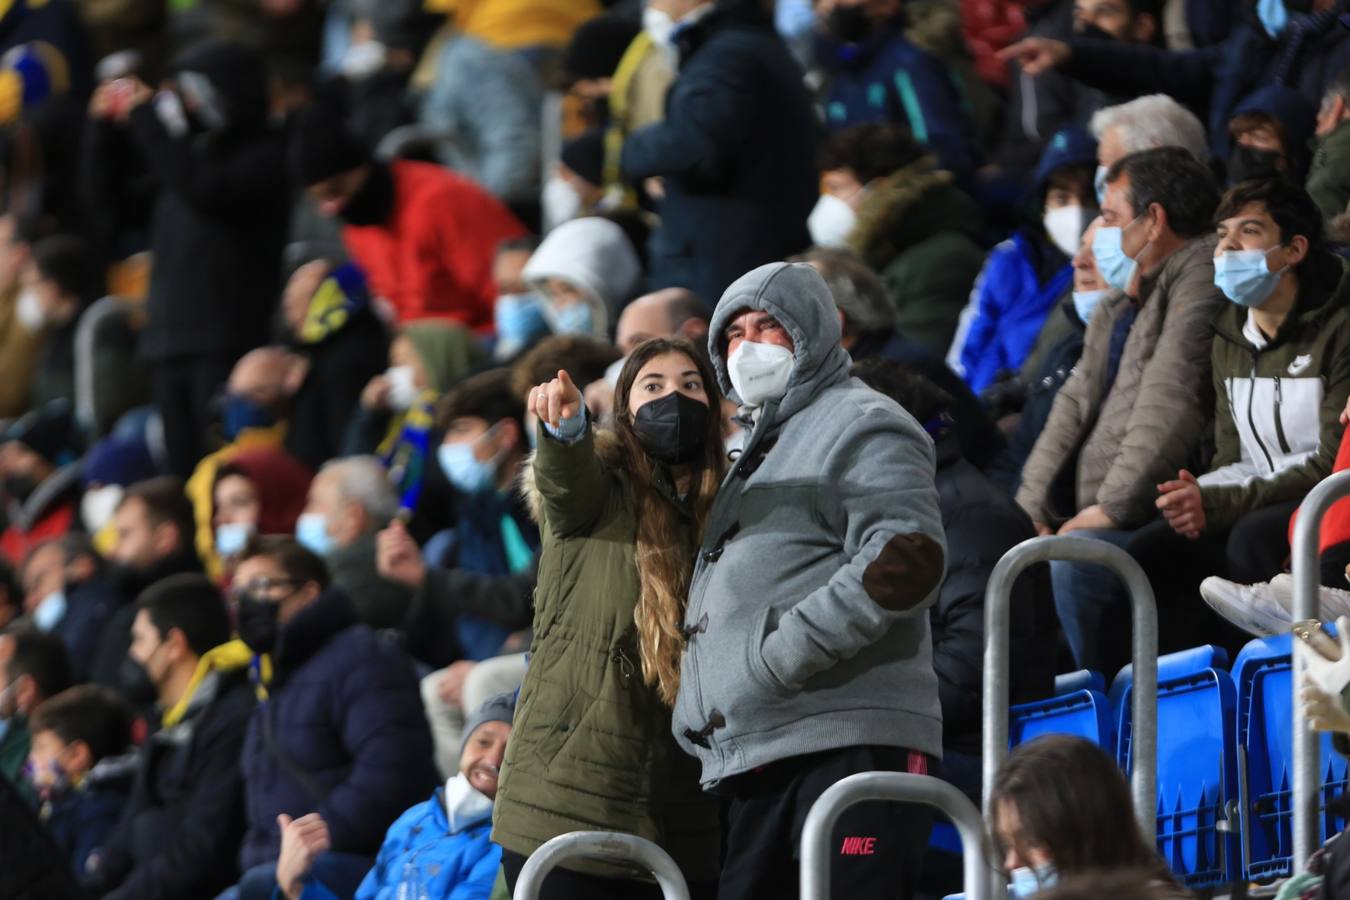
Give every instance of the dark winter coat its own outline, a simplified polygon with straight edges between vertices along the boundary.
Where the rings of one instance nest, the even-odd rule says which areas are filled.
[[[943,721],[943,746],[947,750],[972,754],[980,754],[985,592],[990,574],[1003,555],[1015,545],[1036,535],[1031,521],[1016,503],[963,458],[954,434],[938,439],[936,483],[947,546],[947,571],[935,605],[930,610],[934,667],[937,673]],[[1050,595],[1044,567],[1035,567],[1017,581],[1013,591],[1010,646],[1012,650],[1010,695],[1014,703],[1051,694],[1056,658],[1045,650],[1038,627],[1040,606]]]
[[[211,897],[237,880],[236,855],[243,832],[243,809],[239,762],[245,727],[254,704],[254,692],[242,673],[209,675],[196,690],[182,721],[151,736],[139,751],[139,769],[123,818],[101,853],[98,863],[84,877],[91,894],[117,900],[173,900],[184,897]]]
[[[121,598],[102,574],[98,574],[82,582],[68,585],[66,589],[67,611],[56,629],[68,649],[72,666],[72,674],[77,684],[91,679],[94,661],[105,630],[122,603]]]
[[[154,201],[149,245],[154,257],[148,297],[148,320],[142,335],[141,354],[152,361],[203,354],[237,355],[265,342],[271,313],[280,289],[280,260],[287,222],[289,197],[282,141],[268,126],[264,67],[260,58],[241,47],[215,43],[203,46],[178,62],[178,69],[203,73],[222,98],[230,119],[229,127],[218,132],[191,131],[181,139],[171,135],[149,102],[131,112],[126,131],[149,175]],[[96,171],[102,158],[118,153],[106,144],[119,142],[122,134],[105,126],[92,128],[86,158]],[[103,180],[122,177],[122,173],[104,172]]]
[[[650,250],[652,287],[684,286],[712,304],[737,277],[757,266],[799,252],[811,243],[805,222],[819,195],[815,156],[816,124],[800,69],[774,31],[771,20],[746,0],[723,5],[680,34],[681,69],[667,96],[665,120],[635,131],[624,142],[621,163],[625,180],[637,183],[651,177],[662,177],[665,196],[660,204],[661,228],[652,235]]]
[[[424,797],[437,783],[430,736],[412,663],[403,652],[357,621],[352,603],[342,592],[330,588],[283,627],[275,656],[276,673],[266,700],[259,703],[249,721],[241,761],[244,782],[247,828],[240,859],[242,869],[276,860],[281,845],[276,816],[284,812],[294,817],[318,811],[327,822],[334,851],[375,857],[388,826],[406,809]]]
[[[41,814],[49,831],[62,849],[67,853],[71,871],[81,879],[91,855],[103,847],[118,821],[126,804],[134,775],[134,757],[119,757],[102,761],[90,771],[79,786],[63,793],[41,807]]]

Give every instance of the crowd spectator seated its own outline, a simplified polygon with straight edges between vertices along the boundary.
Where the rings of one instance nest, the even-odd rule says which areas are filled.
[[[430,736],[420,707],[412,663],[402,651],[358,622],[350,599],[331,586],[324,562],[290,538],[262,537],[251,543],[241,556],[232,583],[238,634],[254,656],[248,670],[263,698],[249,719],[241,759],[247,831],[240,851],[241,881],[221,897],[247,900],[270,897],[276,885],[276,868],[281,849],[280,815],[296,818],[316,810],[328,824],[332,848],[315,862],[315,875],[339,893],[351,893],[370,867],[387,827],[435,783]]]
[[[81,479],[83,491],[80,504],[80,519],[85,532],[90,536],[100,554],[107,554],[115,539],[111,524],[115,511],[129,485],[159,475],[158,466],[144,436],[131,434],[126,436],[111,435],[96,442],[82,460]]]
[[[78,524],[79,478],[78,450],[82,442],[75,428],[70,402],[56,400],[15,420],[0,436],[0,491],[7,528],[0,534],[0,553],[18,565],[27,552],[42,541],[63,535]]]
[[[640,287],[641,266],[636,252],[622,228],[608,219],[591,216],[566,222],[550,232],[530,258],[522,273],[526,282],[544,301],[541,310],[553,334],[580,334],[606,341],[620,312]]]
[[[915,370],[888,360],[874,359],[854,364],[853,376],[896,401],[920,423],[935,442],[939,504],[948,551],[946,576],[929,614],[943,723],[943,776],[974,798],[979,796],[985,588],[994,566],[1011,547],[1036,535],[1026,514],[968,461],[956,429],[957,407],[951,396]],[[1009,693],[1012,704],[1051,694],[1055,659],[1037,641],[1050,611],[1042,608],[1049,589],[1043,566],[1017,581],[1013,589],[1010,639],[1012,651]]]
[[[814,242],[823,247],[848,247],[882,278],[895,311],[895,324],[908,339],[939,355],[946,355],[985,255],[979,243],[983,222],[978,206],[904,129],[895,125],[872,123],[837,131],[823,146],[820,158],[822,192],[808,222]]]
[[[1225,195],[1215,215],[1219,242],[1215,250],[1215,281],[1230,304],[1216,320],[1211,354],[1215,396],[1215,452],[1207,470],[1198,477],[1184,468],[1159,483],[1157,504],[1164,517],[1138,532],[1126,547],[1144,566],[1156,588],[1164,649],[1180,649],[1222,634],[1195,601],[1201,578],[1215,575],[1243,584],[1266,582],[1282,572],[1289,552],[1288,522],[1304,495],[1331,471],[1345,429],[1341,420],[1350,384],[1350,289],[1341,262],[1323,248],[1321,214],[1305,191],[1279,178],[1240,183]],[[1237,647],[1246,635],[1227,640]],[[1241,605],[1233,605],[1229,617],[1239,614]]]
[[[489,896],[499,876],[501,851],[490,839],[492,806],[496,796],[499,772],[511,732],[515,705],[514,692],[495,696],[475,710],[466,723],[455,774],[426,801],[407,810],[389,829],[373,866],[355,891],[355,899],[366,900],[407,892],[450,897]],[[278,884],[288,900],[329,900],[338,896],[310,872],[314,857],[331,844],[326,821],[316,813],[283,823],[281,857],[278,864]]]
[[[0,213],[0,419],[19,416],[29,408],[35,362],[42,347],[42,321],[31,301],[26,301],[22,314],[19,308],[20,278],[31,256],[31,247],[38,234],[37,226],[23,222],[15,212]]]
[[[203,565],[193,548],[193,510],[180,479],[172,476],[161,476],[128,486],[113,516],[114,543],[108,554],[108,576],[119,596],[118,610],[105,627],[93,665],[92,677],[95,682],[112,687],[139,706],[153,701],[153,691],[138,671],[126,661],[136,611],[134,603],[143,591],[163,578],[180,573],[201,573]]]
[[[78,683],[91,678],[93,662],[106,627],[123,602],[104,572],[105,564],[86,533],[73,531],[62,537],[49,539],[29,552],[22,569],[22,580],[25,596],[25,611],[36,628],[59,636],[66,645],[72,664],[72,675]]]
[[[835,130],[865,122],[890,122],[906,128],[918,142],[931,147],[943,168],[963,180],[970,177],[981,161],[973,124],[968,113],[968,102],[946,66],[913,44],[904,34],[905,17],[900,2],[864,2],[860,0],[825,0],[815,6],[824,29],[816,39],[815,56],[827,73],[828,83],[822,97],[828,127]]]
[[[1302,184],[1307,176],[1309,164],[1308,144],[1315,130],[1317,108],[1316,103],[1294,90],[1280,85],[1272,85],[1260,89],[1245,99],[1235,108],[1233,117],[1228,124],[1228,133],[1233,145],[1226,164],[1229,185],[1258,178],[1282,176],[1297,184]]]
[[[1167,95],[1149,95],[1121,104],[1105,108],[1093,115],[1090,125],[1091,132],[1098,142],[1098,165],[1094,178],[1094,185],[1099,204],[1105,200],[1105,177],[1111,166],[1128,154],[1168,146],[1180,147],[1190,153],[1197,162],[1206,163],[1209,157],[1204,126],[1194,114]]]
[[[544,299],[530,287],[524,276],[524,268],[540,244],[540,239],[532,235],[504,241],[497,249],[493,265],[493,278],[496,295],[494,306],[495,340],[492,353],[494,362],[507,365],[551,331],[544,314]]]
[[[1350,200],[1350,175],[1346,174],[1350,150],[1350,66],[1346,66],[1329,85],[1322,99],[1316,122],[1316,143],[1306,186],[1327,222],[1345,213]]]
[[[135,781],[120,822],[80,876],[91,896],[129,900],[141,898],[211,897],[234,881],[244,825],[240,767],[245,728],[254,705],[254,692],[244,671],[251,654],[237,642],[230,642],[230,617],[218,588],[200,574],[184,573],[161,579],[136,601],[128,657],[150,686],[158,726],[137,752]]]
[[[277,448],[264,447],[237,453],[218,469],[210,497],[211,521],[215,554],[225,564],[227,572],[253,535],[293,535],[299,517],[305,506],[312,473],[284,451]]]
[[[1214,282],[1212,217],[1218,196],[1209,172],[1181,148],[1165,147],[1125,156],[1106,175],[1106,198],[1093,248],[1098,267],[1116,293],[1092,315],[1080,361],[1056,397],[1049,418],[1029,456],[1016,497],[1041,533],[1073,534],[1122,544],[1129,533],[1153,517],[1156,486],[1186,465],[1198,446],[1211,412],[1205,399],[1210,376],[1211,321],[1225,301]],[[1056,605],[1078,665],[1098,671],[1116,671],[1125,660],[1096,646],[1108,631],[1097,595],[1114,584],[1114,576],[1100,567],[1054,561],[1051,566]]]
[[[57,235],[39,241],[33,245],[30,259],[21,276],[22,289],[18,301],[32,321],[39,322],[44,335],[42,349],[33,370],[32,407],[40,407],[51,401],[62,399],[73,403],[75,399],[75,333],[83,311],[106,292],[104,273],[91,247],[82,239],[67,235]],[[124,365],[128,360],[95,360],[95,371],[106,379],[117,379],[119,362]],[[131,383],[122,372],[122,385]],[[118,408],[128,408],[123,402]]]
[[[1031,351],[1049,315],[1071,286],[1072,270],[1069,259],[1077,250],[1086,227],[1098,214],[1092,181],[1097,147],[1089,135],[1081,129],[1064,129],[1052,136],[1039,162],[1031,190],[1023,202],[1024,224],[991,252],[977,280],[960,329],[948,356],[977,394],[1020,371]]]
[[[28,721],[40,704],[71,686],[70,664],[67,652],[59,637],[28,627],[19,627],[0,635],[0,722],[4,723],[0,732],[0,777],[14,785],[28,801],[36,800],[31,781],[21,778],[30,754],[32,734]]]
[[[398,512],[398,497],[381,462],[373,456],[356,456],[330,460],[315,476],[310,484],[304,513],[296,520],[295,535],[301,544],[324,560],[334,584],[351,598],[360,621],[375,629],[399,627],[407,615],[411,592],[404,584],[384,578],[377,570],[376,534],[393,520]]]
[[[352,259],[365,271],[373,292],[389,301],[399,323],[430,317],[450,319],[472,329],[486,329],[492,322],[491,255],[501,241],[522,235],[525,229],[503,203],[468,178],[423,162],[400,159],[389,163],[374,160],[369,149],[347,130],[342,109],[327,101],[303,109],[293,127],[290,170],[322,214],[343,220],[342,238]]]
[[[131,710],[116,694],[100,686],[79,684],[43,701],[34,710],[29,721],[31,740],[27,772],[38,795],[40,819],[70,858],[70,869],[79,877],[87,871],[90,859],[101,850],[121,815],[129,793],[134,772],[134,760],[129,753],[132,719]]]
[[[323,258],[300,265],[287,283],[281,302],[287,342],[307,363],[290,398],[285,447],[300,463],[314,470],[341,453],[347,425],[368,382],[382,371],[390,339],[383,322],[379,319],[362,272],[352,263],[337,265]]]

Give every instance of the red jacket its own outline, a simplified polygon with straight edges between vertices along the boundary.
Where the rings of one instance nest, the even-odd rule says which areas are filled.
[[[1319,544],[1319,552],[1323,552],[1334,545],[1350,541],[1350,497],[1336,501],[1328,509],[1320,525]],[[1350,427],[1344,434],[1333,467],[1333,474],[1350,469]],[[1289,522],[1288,537],[1292,548],[1298,513],[1297,509]]]
[[[67,534],[75,523],[76,503],[72,500],[65,500],[50,507],[26,530],[13,524],[0,535],[0,555],[6,558],[16,567],[22,564],[28,552],[38,545],[49,539],[61,537]]]
[[[502,203],[474,182],[439,166],[415,161],[395,161],[390,165],[394,186],[394,208],[389,220],[380,226],[344,226],[342,236],[349,253],[366,272],[373,294],[391,301],[401,322],[430,317],[451,318],[478,330],[491,327],[495,294],[491,271],[498,244],[525,233],[524,227]]]

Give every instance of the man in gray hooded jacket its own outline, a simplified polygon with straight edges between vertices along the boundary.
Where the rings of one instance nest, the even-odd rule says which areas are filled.
[[[941,720],[927,613],[944,574],[944,540],[936,489],[933,445],[923,430],[898,404],[851,378],[833,298],[821,277],[810,265],[777,263],[759,267],[736,281],[723,295],[710,326],[710,352],[722,386],[754,425],[713,506],[690,591],[685,623],[686,645],[672,727],[683,749],[701,761],[704,786],[729,796],[726,860],[719,890],[722,899],[796,897],[801,826],[812,803],[838,779],[866,770],[925,772],[941,752]],[[910,897],[931,820],[919,810],[869,802],[846,812],[834,834],[833,895]]]

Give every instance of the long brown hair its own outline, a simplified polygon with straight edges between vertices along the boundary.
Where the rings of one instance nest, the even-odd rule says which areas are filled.
[[[1001,859],[1009,848],[997,834],[996,823],[1002,807],[1011,806],[1018,816],[1018,833],[1008,841],[1024,861],[1035,848],[1048,853],[1060,877],[1090,870],[1134,869],[1147,871],[1164,880],[1171,881],[1164,862],[1155,849],[1146,843],[1135,819],[1129,786],[1114,760],[1097,746],[1077,736],[1044,735],[1018,747],[1004,761],[996,774],[988,805],[995,846]]]
[[[638,346],[628,358],[620,374],[615,393],[615,430],[622,450],[624,467],[630,473],[637,527],[635,558],[641,588],[634,614],[643,679],[667,706],[673,706],[679,683],[680,657],[685,641],[681,628],[694,561],[713,500],[726,467],[721,430],[720,394],[712,367],[692,343],[682,339],[653,339]],[[648,362],[670,352],[688,357],[697,367],[710,405],[703,454],[691,464],[692,476],[685,502],[687,512],[676,507],[653,488],[658,465],[643,449],[634,430],[628,402],[639,373]]]

